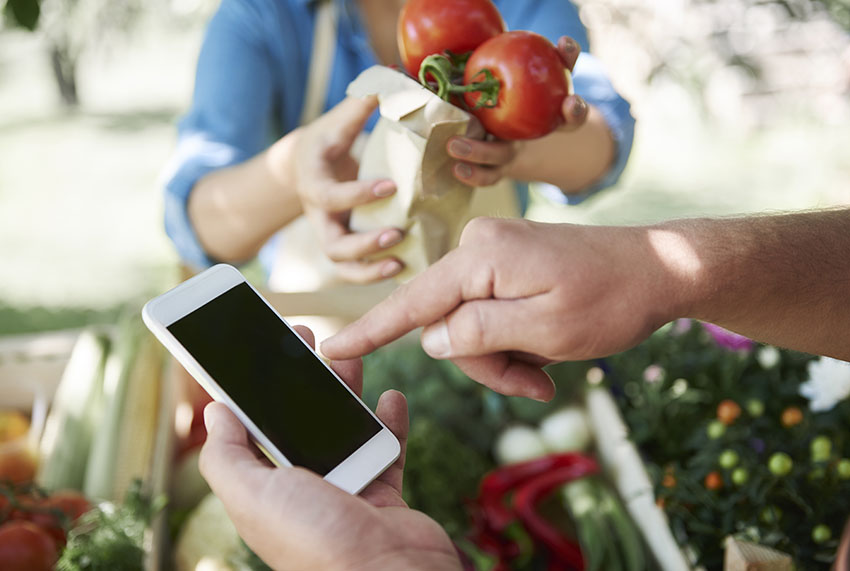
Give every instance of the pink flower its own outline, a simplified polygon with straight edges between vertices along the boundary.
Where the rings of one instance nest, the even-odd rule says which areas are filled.
[[[748,351],[753,348],[754,342],[748,338],[713,324],[702,321],[702,326],[707,330],[717,344],[720,346],[733,351]]]
[[[673,323],[672,330],[673,334],[677,336],[682,335],[686,333],[691,329],[692,325],[692,320],[687,318],[678,318]]]
[[[663,380],[666,374],[664,368],[659,365],[655,364],[651,364],[644,370],[643,375],[644,380],[648,383],[653,384],[657,383]]]

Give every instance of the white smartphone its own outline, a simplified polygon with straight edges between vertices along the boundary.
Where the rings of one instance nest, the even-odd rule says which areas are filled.
[[[400,454],[400,444],[394,435],[296,333],[268,302],[250,285],[236,268],[220,263],[146,303],[142,311],[144,322],[159,340],[214,399],[227,405],[245,426],[260,449],[277,465],[307,467],[343,490],[356,494],[394,462]]]

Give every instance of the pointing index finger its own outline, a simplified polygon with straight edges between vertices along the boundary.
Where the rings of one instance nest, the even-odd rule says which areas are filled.
[[[458,249],[451,252],[411,281],[399,287],[385,300],[374,307],[359,319],[322,343],[321,350],[330,359],[349,359],[367,354],[417,328],[435,322],[449,313],[464,301],[471,299],[469,289],[465,286],[476,273],[476,268],[470,267],[462,250]]]

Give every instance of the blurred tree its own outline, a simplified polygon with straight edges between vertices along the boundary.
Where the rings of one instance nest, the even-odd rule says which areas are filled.
[[[5,24],[40,32],[45,38],[53,74],[62,102],[71,107],[78,105],[77,72],[79,58],[83,51],[119,33],[127,33],[138,19],[145,4],[140,0],[6,0],[2,11]]]
[[[34,30],[38,22],[40,14],[40,4],[39,0],[8,0],[3,8],[4,16],[4,20],[11,22],[27,29],[31,31]]]

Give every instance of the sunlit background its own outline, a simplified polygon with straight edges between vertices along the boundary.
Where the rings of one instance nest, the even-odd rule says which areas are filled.
[[[175,122],[189,105],[195,63],[204,27],[217,4],[208,0],[42,0],[0,0],[0,184],[0,334],[69,327],[108,318],[124,305],[155,293],[175,279],[177,259],[162,229],[160,175],[175,143]],[[582,19],[590,31],[593,51],[601,58],[619,89],[631,102],[638,124],[633,157],[620,183],[577,208],[555,208],[536,200],[529,215],[538,219],[623,224],[677,217],[807,208],[850,203],[850,3],[846,0],[706,0],[585,0],[580,3]]]

